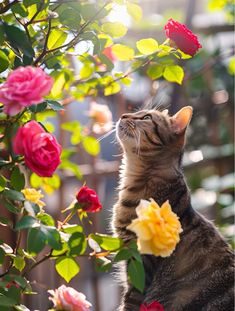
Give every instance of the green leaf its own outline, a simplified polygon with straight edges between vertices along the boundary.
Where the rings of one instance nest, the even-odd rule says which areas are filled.
[[[77,164],[73,163],[72,162],[68,160],[64,160],[60,165],[59,167],[60,169],[64,169],[70,171],[79,179],[83,178],[82,177],[82,174]]]
[[[70,282],[71,279],[79,273],[80,269],[79,265],[78,264],[73,257],[68,257],[64,256],[57,259],[56,258],[56,262],[55,266],[56,270],[61,277],[64,278],[67,283]]]
[[[101,248],[102,247],[104,250],[113,251],[117,250],[123,245],[123,241],[120,238],[114,237],[108,235],[100,234],[90,234],[89,237],[97,242]]]
[[[13,13],[14,11],[15,15],[16,13],[23,17],[27,17],[28,15],[28,13],[26,9],[23,4],[17,3],[13,5],[11,9]]]
[[[27,249],[29,253],[38,253],[43,249],[46,244],[46,238],[44,234],[40,229],[40,227],[36,228],[31,228],[28,233],[27,244]]]
[[[40,229],[41,231],[44,235],[48,243],[53,249],[57,250],[61,250],[62,248],[60,240],[60,235],[57,229],[53,227],[43,225],[42,224]]]
[[[15,206],[9,202],[4,200],[4,202],[3,203],[6,209],[15,214],[18,214],[19,213],[19,209]]]
[[[136,4],[128,2],[126,6],[127,7],[127,11],[132,18],[137,22],[139,22],[142,18],[142,10],[140,6]]]
[[[86,136],[85,138],[84,136],[82,143],[84,148],[86,152],[93,156],[97,156],[99,154],[100,150],[100,145],[98,141],[94,137],[90,136]]]
[[[30,183],[33,188],[38,188],[42,185],[43,181],[41,177],[40,177],[34,173],[32,173],[30,177]]]
[[[35,217],[29,216],[24,216],[16,223],[15,230],[20,230],[24,229],[31,228],[37,224],[38,223],[37,219],[33,218]]]
[[[7,180],[6,179],[4,176],[0,175],[0,192],[4,190],[6,185]]]
[[[175,82],[181,85],[183,80],[184,74],[183,68],[177,65],[172,65],[174,66],[167,66],[164,71],[163,73],[163,77],[168,81],[171,82]]]
[[[23,189],[25,185],[25,181],[24,174],[20,171],[19,167],[16,166],[13,170],[11,175],[11,179],[10,179],[12,187],[16,190],[19,191]]]
[[[53,226],[51,227],[55,226],[55,222],[52,216],[46,213],[42,213],[44,214],[39,214],[37,215],[37,219],[38,219],[44,224],[48,226]]]
[[[68,8],[67,8],[60,13],[59,14],[59,19],[62,24],[65,25],[69,26],[71,28],[75,28],[75,29],[79,28],[81,20],[80,12],[70,7]]]
[[[123,36],[127,33],[127,29],[122,23],[118,22],[107,22],[103,24],[101,28],[103,32],[104,32],[110,35],[114,38],[118,38]]]
[[[154,80],[160,78],[162,76],[164,69],[164,67],[160,65],[156,64],[152,64],[154,65],[149,66],[147,70],[147,74],[150,78]]]
[[[73,225],[67,224],[63,226],[63,230],[65,233],[72,234],[76,232],[82,233],[83,231],[83,227],[79,225],[75,225],[75,224]]]
[[[29,309],[25,306],[21,304],[19,305],[15,305],[14,308],[18,311],[30,311],[30,309]]]
[[[122,248],[122,249],[118,251],[118,252],[115,256],[114,261],[119,262],[117,261],[127,260],[131,258],[132,256],[132,254],[128,248]]]
[[[5,258],[5,254],[4,250],[0,247],[0,267],[3,263]]]
[[[29,109],[31,111],[34,113],[41,112],[45,110],[46,110],[47,106],[47,102],[42,102],[42,103],[35,105],[30,106]]]
[[[25,266],[25,262],[24,258],[20,256],[16,256],[13,261],[13,265],[17,270],[21,271],[23,270]]]
[[[139,52],[145,55],[148,55],[153,53],[157,51],[158,49],[158,43],[155,39],[151,38],[147,38],[149,39],[144,39],[137,41],[136,45]]]
[[[34,57],[34,51],[31,45],[25,32],[23,31],[19,28],[15,26],[11,25],[4,24],[5,33],[10,44],[14,49],[22,51],[23,53],[29,57]]]
[[[112,51],[114,55],[115,55],[118,60],[123,61],[128,61],[133,59],[135,54],[133,49],[127,46],[120,44],[116,44],[112,46]]]
[[[5,70],[8,68],[9,64],[9,60],[7,56],[4,52],[0,50],[0,72],[6,71]]]
[[[12,298],[7,297],[0,293],[0,306],[5,307],[10,307],[14,306],[17,302]]]
[[[95,263],[95,265],[96,271],[101,272],[106,272],[110,271],[111,267],[112,267],[112,263],[111,260],[108,259],[104,257],[98,257],[100,258],[96,258]]]
[[[47,103],[50,108],[55,111],[59,111],[64,110],[64,106],[62,105],[57,101],[51,100],[47,100]]]
[[[74,255],[78,256],[79,255],[84,254],[84,253],[86,250],[87,246],[87,242],[84,234],[79,232],[76,232],[72,234],[68,242],[68,245],[70,249],[69,255],[73,256]]]
[[[94,71],[94,67],[91,65],[86,64],[81,68],[80,73],[80,78],[84,80],[84,79],[88,79],[93,73]]]
[[[112,95],[118,93],[121,89],[121,88],[120,84],[116,82],[113,82],[111,83],[107,86],[105,87],[104,91],[104,95],[107,96]]]
[[[3,193],[4,197],[5,197],[12,200],[20,201],[24,201],[25,199],[24,195],[20,192],[10,189],[5,189]]]
[[[235,75],[235,57],[232,57],[229,62],[228,67],[228,71],[230,75]]]
[[[144,290],[145,284],[145,274],[144,270],[143,263],[140,262],[133,259],[131,259],[128,265],[128,276],[132,285],[136,288],[141,292],[145,291]]]
[[[57,29],[53,29],[50,33],[48,40],[48,42],[47,46],[49,50],[57,48],[61,46],[62,46],[65,41],[67,37],[67,35],[64,31]]]
[[[5,39],[4,28],[4,27],[1,23],[0,26],[0,47],[2,45]]]

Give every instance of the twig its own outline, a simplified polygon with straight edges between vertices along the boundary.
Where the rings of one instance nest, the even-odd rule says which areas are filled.
[[[42,52],[34,62],[35,67],[47,53],[48,52],[47,50],[47,46],[50,33],[51,29],[51,19],[49,19],[48,24],[48,30],[46,36],[44,45],[43,50]]]
[[[6,12],[15,4],[19,2],[19,0],[14,0],[13,2],[9,3],[0,9],[0,14],[2,14]]]

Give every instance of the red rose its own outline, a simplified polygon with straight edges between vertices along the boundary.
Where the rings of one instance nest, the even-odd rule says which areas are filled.
[[[98,212],[102,207],[101,202],[100,204],[99,199],[95,191],[86,186],[83,186],[79,191],[76,196],[76,198],[78,202],[81,206],[84,211],[89,212]]]
[[[28,66],[26,67],[20,67],[10,73],[5,83],[0,86],[0,100],[4,105],[4,113],[10,115],[14,115],[18,113],[26,107],[43,102],[43,97],[49,94],[53,84],[53,79],[48,75],[39,67],[34,67]]]
[[[171,41],[171,45],[180,49],[184,53],[189,55],[194,56],[198,50],[198,49],[202,47],[196,35],[183,24],[173,20],[174,19],[169,19],[167,23],[164,28],[165,28],[166,35]]]
[[[56,139],[52,134],[48,133],[35,121],[30,121],[23,126],[19,128],[13,141],[13,149],[16,154],[24,155],[25,159],[25,164],[34,172],[40,176],[45,177],[51,177],[59,164],[60,164],[60,156],[62,149],[58,143]]]
[[[145,304],[141,304],[140,309],[139,311],[164,311],[163,307],[159,302],[155,301],[151,302],[153,303],[148,304],[144,303]]]

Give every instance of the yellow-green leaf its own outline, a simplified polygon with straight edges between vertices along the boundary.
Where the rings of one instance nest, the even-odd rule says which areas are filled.
[[[106,87],[105,87],[104,91],[104,95],[107,96],[118,93],[121,89],[121,85],[120,87],[119,83],[115,82],[112,82],[111,84]]]
[[[235,75],[235,57],[231,58],[229,62],[228,69],[229,74],[234,75]]]
[[[127,27],[125,27],[122,23],[118,22],[107,22],[103,24],[101,28],[103,32],[108,34],[112,36],[113,38],[117,38],[121,37],[125,35],[127,31]]]
[[[155,39],[151,38],[146,38],[148,39],[144,39],[137,41],[136,45],[139,52],[145,55],[148,55],[153,53],[157,51],[158,47],[158,43]]]
[[[85,65],[81,68],[80,73],[80,78],[83,79],[87,79],[92,75],[94,71],[94,67],[90,65]]]
[[[94,156],[98,155],[100,151],[100,146],[99,142],[93,137],[91,136],[87,136],[85,137],[84,137],[82,142],[83,146],[87,153],[88,153]]]
[[[112,46],[112,51],[114,55],[115,55],[118,60],[123,61],[128,61],[133,59],[135,54],[133,49],[127,46],[120,44],[116,44]]]
[[[154,80],[155,79],[157,79],[162,76],[164,68],[163,66],[156,64],[154,64],[150,66],[149,67],[147,71],[147,74],[150,78]]]
[[[62,256],[64,257],[59,257],[56,261],[56,266],[55,264],[56,270],[60,276],[66,280],[66,282],[69,282],[73,277],[79,273],[80,269],[79,265],[78,264],[75,260],[74,258],[70,257]]]
[[[54,82],[53,86],[51,90],[51,94],[53,98],[58,98],[60,96],[63,89],[65,85],[66,81],[65,76],[63,72],[59,73],[55,78],[54,76]]]
[[[50,33],[48,40],[47,46],[49,50],[60,47],[65,41],[67,37],[67,35],[64,31],[56,29],[53,29]]]
[[[171,82],[175,82],[181,85],[183,80],[184,74],[183,68],[177,65],[173,65],[171,66],[167,66],[164,71],[163,73],[163,77],[168,81]]]
[[[139,22],[142,18],[142,10],[140,6],[136,4],[132,3],[127,3],[127,11],[132,18],[137,22]]]

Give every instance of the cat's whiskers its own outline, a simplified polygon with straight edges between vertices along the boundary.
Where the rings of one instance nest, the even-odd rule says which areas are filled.
[[[116,126],[115,128],[106,133],[97,139],[98,142],[102,141],[103,139],[109,136],[114,132],[116,131]]]

